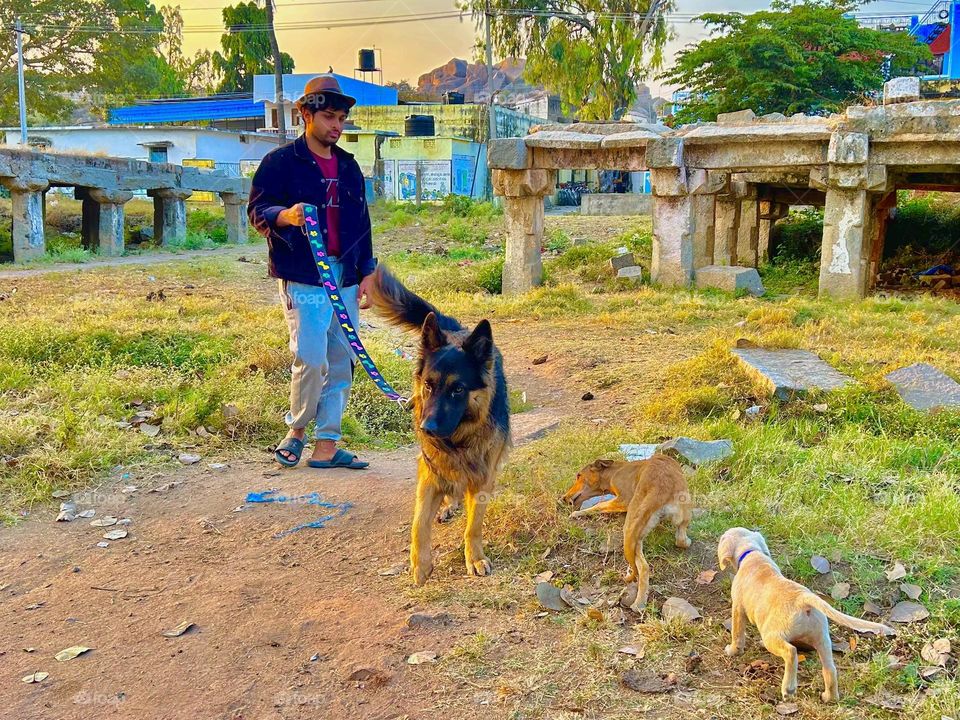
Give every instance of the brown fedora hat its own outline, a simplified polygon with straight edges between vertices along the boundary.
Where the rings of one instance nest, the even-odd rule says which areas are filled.
[[[330,74],[324,74],[311,79],[306,83],[303,94],[297,102],[297,106],[305,106],[314,109],[321,109],[332,105],[345,106],[345,109],[351,109],[356,103],[356,99],[343,92],[336,77]]]

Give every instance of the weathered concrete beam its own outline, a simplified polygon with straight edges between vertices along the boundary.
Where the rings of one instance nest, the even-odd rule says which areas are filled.
[[[227,234],[227,243],[242,244],[249,242],[247,205],[249,196],[235,193],[221,193],[220,196],[223,201]]]
[[[92,188],[88,191],[89,200],[97,203],[98,207],[96,228],[96,245],[101,255],[118,256],[123,254],[125,248],[124,223],[124,204],[132,198],[132,192],[127,191]]]
[[[43,219],[43,193],[49,187],[46,183],[33,180],[24,180],[17,178],[2,178],[0,181],[10,192],[12,204],[12,237],[14,262],[23,262],[41,256],[46,252]]]
[[[539,148],[529,148],[532,155],[532,167],[546,169],[586,169],[640,171],[647,170],[644,148],[621,148],[589,150],[577,149],[555,149]]]
[[[154,199],[154,233],[155,241],[162,245],[176,244],[186,239],[186,212],[185,201],[193,192],[189,190],[167,188],[154,190],[148,192]]]

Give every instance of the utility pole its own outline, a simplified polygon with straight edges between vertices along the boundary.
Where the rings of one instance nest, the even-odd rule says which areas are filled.
[[[489,151],[491,141],[497,137],[496,119],[494,111],[493,74],[492,51],[491,31],[492,13],[490,0],[486,0],[485,19],[487,80],[488,112],[488,142],[487,147]]]
[[[15,23],[15,29],[17,46],[18,64],[19,108],[19,113],[21,136],[21,144],[25,146],[28,144],[26,113],[25,83],[24,76],[23,41],[23,25],[18,17]]]
[[[275,100],[277,107],[277,121],[279,136],[279,144],[283,145],[287,143],[286,128],[286,121],[283,92],[283,77],[282,58],[274,26],[274,0],[265,0],[266,15],[268,27],[269,39],[273,58],[275,83]]]

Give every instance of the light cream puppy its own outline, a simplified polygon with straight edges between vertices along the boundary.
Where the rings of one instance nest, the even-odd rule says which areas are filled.
[[[770,555],[765,539],[760,533],[737,527],[725,532],[718,545],[718,557],[721,570],[731,567],[736,574],[732,586],[732,642],[724,650],[731,657],[743,652],[747,620],[756,626],[766,649],[784,660],[785,670],[781,688],[784,699],[793,697],[797,691],[798,648],[816,650],[821,663],[825,687],[821,697],[824,702],[836,701],[839,697],[836,668],[833,659],[828,619],[853,630],[888,635],[896,634],[892,628],[841,613],[805,587],[784,577]]]

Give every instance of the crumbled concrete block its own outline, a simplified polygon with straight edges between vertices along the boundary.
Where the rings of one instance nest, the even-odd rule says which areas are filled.
[[[749,372],[756,376],[776,398],[785,401],[790,399],[796,394],[814,389],[827,390],[834,390],[845,386],[854,381],[829,365],[810,351],[791,349],[777,349],[739,348],[732,351]]]
[[[750,109],[747,109],[728,113],[721,113],[717,115],[717,124],[727,124],[746,123],[753,122],[756,118],[755,113]]]
[[[616,272],[623,268],[628,267],[636,266],[637,264],[633,253],[626,253],[620,254],[610,259],[611,266]]]
[[[643,280],[643,272],[642,267],[638,266],[622,267],[617,272],[617,277],[631,280],[637,283],[641,283]]]
[[[891,79],[884,84],[883,105],[916,101],[920,100],[920,78],[916,76],[911,77],[899,77]]]
[[[711,265],[700,268],[695,271],[696,284],[698,288],[716,288],[730,292],[734,292],[743,289],[757,296],[763,295],[765,291],[757,270],[753,268],[738,266],[725,266]]]

